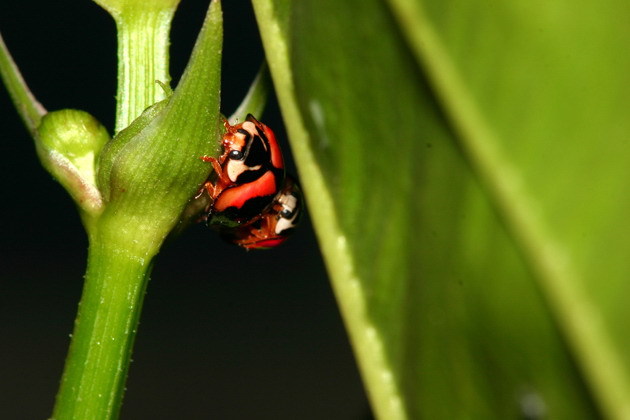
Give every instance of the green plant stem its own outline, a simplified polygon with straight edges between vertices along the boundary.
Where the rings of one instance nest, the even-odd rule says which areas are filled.
[[[42,118],[46,113],[46,109],[37,101],[28,88],[17,66],[13,60],[0,34],[0,76],[10,95],[15,107],[26,126],[32,136],[36,136],[36,130]]]
[[[116,123],[115,129],[116,133],[125,128],[149,106],[166,97],[166,92],[156,81],[169,85],[170,79],[168,66],[169,58],[168,48],[169,44],[169,30],[175,8],[171,9],[129,13],[116,17],[118,40],[118,77]]]
[[[85,283],[69,351],[52,418],[57,420],[74,419],[117,419],[119,414],[136,331],[153,258],[160,248],[162,235],[154,233],[166,228],[156,226],[151,217],[137,218],[129,211],[107,203],[106,207],[110,209],[86,226],[90,242]],[[178,1],[160,3],[138,1],[116,2],[103,1],[99,3],[111,13],[116,22],[118,33],[118,82],[116,124],[116,133],[125,128],[148,107],[167,94],[155,80],[168,84],[170,80],[168,69],[168,39],[170,24]]]
[[[259,117],[261,116],[267,103],[267,101],[272,85],[271,79],[266,61],[265,60],[260,67],[245,97],[237,109],[228,119],[229,123],[234,125],[245,120],[246,116],[251,113],[253,115]]]
[[[138,243],[139,235],[118,235],[112,227],[120,225],[120,221],[115,217],[100,225],[100,229],[91,237],[86,278],[67,362],[52,419],[114,419],[118,417],[126,378],[143,299],[151,267],[151,258],[158,250],[146,240],[144,245]]]

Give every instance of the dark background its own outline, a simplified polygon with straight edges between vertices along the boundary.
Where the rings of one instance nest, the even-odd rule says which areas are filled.
[[[298,232],[281,248],[265,252],[247,252],[224,243],[204,226],[195,226],[165,246],[156,261],[145,302],[122,412],[122,419],[272,418],[277,419],[367,419],[371,415],[307,214]],[[0,417],[6,419],[44,419],[50,414],[62,369],[82,285],[88,243],[73,204],[65,192],[38,163],[31,140],[11,104],[4,88],[0,88],[2,214],[0,220]],[[115,106],[116,53],[115,26],[108,14],[88,0],[0,2],[0,31],[34,94],[48,110],[75,108],[88,111],[112,130]],[[238,105],[259,65],[263,55],[251,6],[244,0],[224,1],[225,41],[222,95],[224,112],[228,114]],[[208,5],[207,1],[183,0],[174,20],[171,50],[173,80],[179,79]],[[286,138],[277,106],[273,100],[263,119],[282,140]],[[285,145],[285,158],[291,159]]]

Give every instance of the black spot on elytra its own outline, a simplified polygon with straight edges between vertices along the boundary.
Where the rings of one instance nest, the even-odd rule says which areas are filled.
[[[244,162],[246,166],[252,167],[259,166],[257,165],[267,166],[271,160],[270,151],[267,145],[267,138],[259,134],[252,137],[249,146],[248,144],[248,149],[245,154],[246,154]]]
[[[240,185],[255,181],[267,172],[267,168],[263,168],[256,170],[246,170],[241,173],[237,178],[235,182],[236,184]]]

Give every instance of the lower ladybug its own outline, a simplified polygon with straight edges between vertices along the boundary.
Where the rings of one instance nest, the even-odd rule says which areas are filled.
[[[213,200],[208,213],[208,224],[234,227],[247,223],[261,214],[271,205],[284,183],[285,173],[282,153],[272,130],[249,114],[243,123],[231,125],[226,121],[225,126],[227,131],[223,138],[223,154],[217,158],[204,156],[201,159],[212,164],[216,177],[215,181],[207,181],[203,186]]]
[[[301,191],[296,181],[288,175],[283,188],[276,196],[271,206],[252,222],[237,227],[220,229],[221,236],[226,240],[247,249],[266,249],[275,247],[283,243],[293,231],[299,220],[303,208]]]

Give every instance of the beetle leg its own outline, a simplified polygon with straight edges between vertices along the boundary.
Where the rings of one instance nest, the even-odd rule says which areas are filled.
[[[205,162],[210,162],[212,166],[218,177],[217,184],[220,182],[227,185],[231,182],[230,180],[223,170],[220,164],[218,159],[208,156],[202,156],[199,158]]]
[[[201,156],[200,159],[205,162],[209,162],[212,163],[217,162],[218,164],[218,160],[215,158],[211,156],[209,156],[203,155],[205,156]]]
[[[271,235],[269,235],[271,224],[270,216],[266,214],[262,214],[264,215],[258,216],[261,220],[260,228],[256,229],[252,229],[250,233],[254,237],[261,240],[267,239]]]

